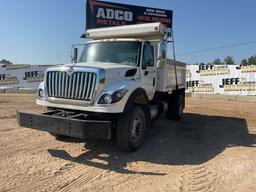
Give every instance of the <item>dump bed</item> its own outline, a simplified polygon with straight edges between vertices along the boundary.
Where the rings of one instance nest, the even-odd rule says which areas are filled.
[[[173,60],[167,59],[167,60],[166,64],[164,60],[158,62],[158,66],[157,83],[156,91],[163,92],[172,92],[173,90],[185,88],[186,82],[186,67],[185,63],[179,62],[177,61],[175,62],[176,66],[176,73],[175,71],[175,66]],[[176,87],[176,74],[177,73],[177,83],[178,87]]]

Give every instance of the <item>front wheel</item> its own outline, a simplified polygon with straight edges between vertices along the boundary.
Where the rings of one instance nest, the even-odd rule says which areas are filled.
[[[139,148],[142,144],[145,136],[146,128],[146,118],[145,113],[142,107],[140,106],[134,106],[131,112],[127,113],[123,113],[119,118],[117,125],[116,134],[117,144],[119,148],[123,151],[130,152],[132,152]]]

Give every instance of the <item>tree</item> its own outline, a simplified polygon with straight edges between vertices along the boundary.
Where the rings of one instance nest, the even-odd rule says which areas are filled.
[[[224,60],[225,64],[228,65],[234,65],[235,63],[235,61],[232,56],[227,56]]]
[[[248,58],[248,65],[256,65],[256,55],[254,56],[252,56]]]
[[[222,63],[221,59],[218,58],[213,61],[213,65],[222,65]]]
[[[248,60],[247,59],[243,59],[240,64],[243,66],[247,66],[248,64]]]
[[[8,65],[9,64],[14,64],[8,60],[4,59],[2,59],[1,61],[0,59],[0,63]]]

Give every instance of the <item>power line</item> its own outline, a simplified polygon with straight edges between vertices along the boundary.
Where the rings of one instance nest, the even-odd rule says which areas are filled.
[[[212,48],[205,49],[194,51],[184,53],[178,54],[177,55],[179,56],[183,56],[190,55],[198,53],[208,52],[222,49],[237,47],[246,45],[255,44],[256,44],[256,41],[247,41],[249,42],[237,43],[239,44],[234,44],[223,46]]]

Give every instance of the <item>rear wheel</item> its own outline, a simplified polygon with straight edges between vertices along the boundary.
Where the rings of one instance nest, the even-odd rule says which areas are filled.
[[[116,134],[117,144],[119,148],[123,151],[130,152],[134,151],[139,148],[142,144],[145,136],[146,128],[146,118],[145,113],[142,107],[140,106],[134,106],[131,112],[122,114],[119,118],[117,125]]]
[[[183,115],[184,103],[184,94],[180,93],[174,93],[168,97],[168,107],[167,118],[176,120],[180,120],[181,119]]]

